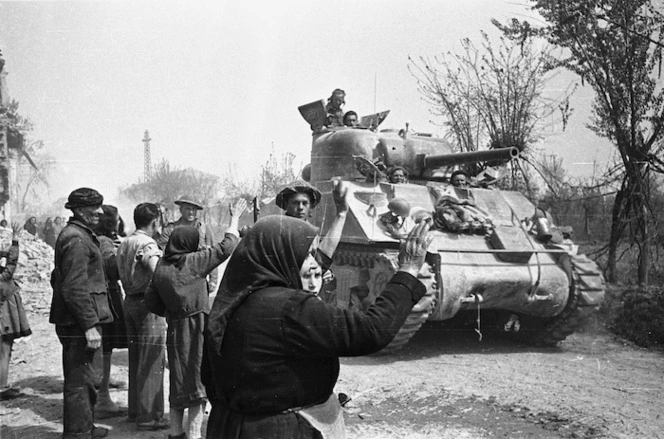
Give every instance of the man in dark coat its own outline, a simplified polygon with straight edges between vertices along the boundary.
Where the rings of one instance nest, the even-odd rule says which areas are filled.
[[[53,294],[49,321],[56,325],[56,331],[63,348],[64,395],[63,438],[77,438],[82,437],[99,438],[107,436],[107,429],[94,426],[94,408],[102,375],[101,324],[110,323],[113,319],[107,295],[107,286],[99,241],[92,230],[98,223],[104,197],[96,190],[88,188],[78,188],[69,195],[65,208],[72,210],[73,215],[58,237],[55,248],[55,266],[51,278]]]

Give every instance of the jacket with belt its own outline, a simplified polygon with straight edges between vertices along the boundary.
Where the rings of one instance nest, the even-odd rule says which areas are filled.
[[[76,219],[71,218],[58,237],[55,248],[55,267],[51,276],[51,285],[53,289],[53,296],[49,321],[57,325],[70,326],[78,326],[84,331],[89,329],[98,324],[109,323],[113,321],[113,317],[109,304],[107,293],[107,286],[99,240],[89,227]]]

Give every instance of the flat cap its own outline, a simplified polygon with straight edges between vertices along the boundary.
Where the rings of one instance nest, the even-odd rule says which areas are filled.
[[[201,210],[205,208],[201,204],[198,200],[195,200],[192,196],[186,195],[185,196],[181,196],[179,199],[174,202],[177,206],[178,205],[186,204],[194,206],[197,210]]]
[[[286,185],[277,195],[275,202],[278,207],[285,210],[288,197],[297,193],[303,193],[309,196],[310,200],[311,200],[310,207],[313,208],[320,202],[322,196],[320,191],[315,187],[303,180],[297,180]]]
[[[89,188],[83,187],[72,191],[68,197],[68,200],[64,207],[69,210],[80,207],[97,206],[102,206],[104,197],[96,190]]]

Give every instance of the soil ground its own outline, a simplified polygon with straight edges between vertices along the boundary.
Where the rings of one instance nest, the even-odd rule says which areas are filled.
[[[473,331],[450,330],[434,324],[426,324],[407,346],[396,354],[342,359],[341,372],[336,391],[346,393],[351,399],[344,409],[348,438],[664,438],[664,353],[642,349],[621,340],[597,326],[571,336],[557,348],[536,348],[520,345],[485,334],[481,342]],[[24,396],[3,402],[0,408],[0,438],[59,438],[61,433],[62,394],[61,347],[48,320],[48,298],[31,291],[23,294],[33,332],[32,336],[16,344],[10,368],[10,382],[23,388]],[[108,438],[166,438],[167,432],[138,432],[124,417],[99,421],[100,425],[112,428]],[[113,354],[113,378],[127,380],[127,351],[121,349]],[[112,398],[126,405],[127,390],[121,389],[112,391]]]

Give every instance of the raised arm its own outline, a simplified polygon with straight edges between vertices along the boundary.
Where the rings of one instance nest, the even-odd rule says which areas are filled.
[[[411,231],[408,238],[402,242],[398,260],[399,264],[398,271],[387,284],[372,306],[364,313],[326,304],[306,293],[294,295],[289,303],[283,332],[285,344],[291,355],[307,357],[354,356],[368,354],[382,349],[393,339],[404,322],[413,306],[427,293],[424,285],[416,278],[426,256],[427,248],[431,241],[428,235],[429,221],[424,221]]]
[[[233,252],[239,241],[239,231],[238,233],[239,217],[247,210],[247,204],[245,199],[239,198],[233,205],[229,206],[230,214],[231,218],[229,227],[226,232],[223,240],[215,244],[209,249],[200,250],[192,255],[194,268],[195,266],[199,275],[205,276],[226,260]]]
[[[348,193],[348,189],[340,179],[333,179],[333,189],[332,193],[336,208],[336,215],[326,235],[321,240],[319,247],[319,251],[329,258],[332,259],[334,253],[340,241],[345,223],[347,215],[349,209],[347,199]]]

